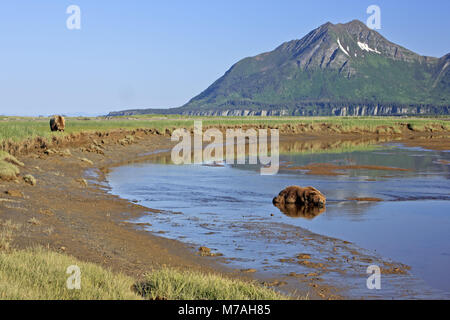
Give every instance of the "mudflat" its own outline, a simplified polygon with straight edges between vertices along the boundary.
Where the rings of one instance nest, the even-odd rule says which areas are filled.
[[[104,133],[86,133],[29,147],[14,152],[24,166],[21,170],[22,175],[30,174],[37,180],[34,186],[21,181],[0,181],[0,207],[2,220],[11,220],[23,226],[14,237],[14,246],[18,248],[40,245],[75,256],[81,260],[96,263],[139,279],[145,273],[163,266],[223,273],[227,276],[245,278],[258,278],[254,273],[247,270],[234,270],[226,267],[224,257],[215,257],[202,254],[197,248],[144,231],[144,227],[128,222],[138,217],[157,210],[141,206],[108,193],[108,187],[105,183],[105,175],[111,167],[149,159],[156,152],[169,149],[174,145],[170,140],[170,132],[163,134],[149,130],[117,130]],[[338,288],[318,283],[315,271],[334,266],[335,262],[330,261],[328,266],[313,261],[305,255],[286,262],[308,265],[313,271],[308,275],[290,274],[290,278],[301,278],[305,292],[312,292],[309,298],[341,298]],[[436,136],[421,132],[391,138],[408,145],[437,150],[448,150],[448,134],[441,132]],[[307,144],[310,140],[319,141],[325,151],[337,138],[317,132],[313,134],[291,133],[284,138]],[[356,169],[316,165],[297,169],[326,170],[325,174],[332,174],[341,169]],[[386,263],[384,273],[402,273],[409,268],[400,264],[392,266]],[[284,280],[279,278],[259,279],[270,286],[277,287],[284,284]],[[358,134],[341,136],[339,141],[358,141]],[[395,168],[384,167],[364,169],[385,170],[398,170]],[[320,243],[324,239],[314,239],[312,234],[308,241]],[[384,136],[380,142],[390,141],[390,136]],[[371,139],[381,139],[376,134]],[[366,199],[353,200],[376,201]]]

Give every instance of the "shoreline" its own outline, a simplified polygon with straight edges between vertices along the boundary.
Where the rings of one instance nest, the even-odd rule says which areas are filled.
[[[109,194],[104,184],[107,172],[109,168],[147,160],[154,156],[153,152],[166,149],[172,144],[167,136],[143,130],[133,130],[131,133],[134,138],[126,141],[129,131],[120,131],[105,133],[82,134],[83,139],[59,144],[52,148],[42,148],[19,157],[24,163],[23,173],[29,173],[36,177],[38,183],[34,187],[21,183],[0,181],[1,198],[10,201],[1,201],[3,221],[10,219],[22,224],[25,228],[15,236],[14,247],[25,248],[39,244],[60,252],[64,252],[84,261],[96,263],[132,276],[138,280],[147,272],[162,266],[169,266],[181,269],[191,269],[222,274],[226,276],[244,279],[255,279],[256,275],[229,269],[218,257],[203,257],[196,253],[194,247],[175,240],[170,240],[143,230],[143,226],[138,226],[128,221],[139,217],[150,211],[157,212],[155,210],[137,205],[132,202]],[[312,296],[312,299],[343,298],[330,293],[335,288],[329,287],[326,294]],[[16,190],[22,193],[24,197],[14,197],[3,193],[9,190]],[[40,221],[41,225],[31,225],[27,222],[33,217]],[[85,173],[97,169],[97,177],[93,176],[86,178]],[[88,186],[84,185],[80,178],[89,179]],[[60,153],[63,148],[69,148],[69,154]],[[426,141],[419,141],[422,148]],[[47,228],[53,228],[52,232],[46,232]],[[304,290],[309,290],[307,282]],[[269,279],[256,279],[265,282]],[[416,138],[424,135],[418,133]],[[415,141],[408,141],[413,145]],[[449,139],[444,139],[445,144]]]

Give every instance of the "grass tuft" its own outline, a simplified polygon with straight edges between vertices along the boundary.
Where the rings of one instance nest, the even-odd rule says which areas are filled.
[[[8,181],[12,180],[16,180],[18,175],[20,171],[16,166],[8,162],[1,160],[0,161],[0,180],[4,180]]]
[[[16,231],[21,228],[21,225],[12,223],[11,219],[6,221],[0,220],[0,252],[9,252],[11,248],[11,243],[13,239],[14,233]]]
[[[136,291],[146,298],[151,299],[186,300],[279,300],[288,298],[268,288],[259,285],[253,282],[247,282],[225,278],[214,274],[207,274],[191,271],[185,271],[183,272],[164,268],[148,275],[145,281],[136,285]]]
[[[0,150],[0,161],[4,161],[10,163],[14,165],[23,167],[24,165],[24,164],[15,158],[15,157],[4,151]]]
[[[82,262],[72,257],[54,252],[44,248],[39,247],[30,249],[8,252],[0,252],[0,295],[0,299],[14,299],[27,300],[31,299],[44,300],[103,300],[142,299],[132,289],[134,281],[131,277],[120,274],[116,274],[95,264]],[[68,290],[66,283],[71,274],[66,274],[67,268],[73,265],[78,266],[81,271],[81,290]]]

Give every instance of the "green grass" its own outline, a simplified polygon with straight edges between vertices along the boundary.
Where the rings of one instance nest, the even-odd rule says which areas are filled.
[[[229,279],[216,275],[189,271],[181,272],[168,269],[162,269],[148,275],[145,281],[139,283],[136,287],[139,292],[147,297],[152,299],[163,298],[171,300],[278,300],[287,299],[287,297],[268,288],[259,285],[255,283]]]
[[[228,279],[215,275],[205,274],[197,272],[181,272],[170,269],[163,269],[149,274],[146,280],[137,284],[133,278],[107,270],[95,264],[82,262],[68,255],[57,253],[41,247],[23,250],[6,250],[0,251],[0,299],[29,300],[27,299],[50,300],[95,300],[150,299],[161,298],[171,300],[233,300],[237,299],[252,300],[270,300],[287,299],[286,297],[270,289],[254,283]],[[66,274],[67,268],[73,265],[79,267],[81,272],[81,290],[68,290],[66,283],[71,274]],[[0,233],[0,240],[6,237],[6,241],[0,241],[0,249],[9,249],[8,240],[11,235]]]
[[[17,176],[20,172],[19,168],[16,166],[23,166],[24,164],[8,153],[1,150],[0,151],[0,180],[15,180]]]
[[[21,225],[12,223],[11,219],[6,221],[0,220],[0,253],[3,252],[9,252],[11,248],[11,242],[13,238],[14,234],[14,232],[21,228]]]
[[[45,118],[5,118],[6,120],[0,121],[0,142],[8,140],[18,142],[29,138],[40,137],[47,138],[85,131],[96,131],[103,132],[116,129],[127,129],[131,130],[141,128],[151,128],[163,131],[167,128],[192,128],[194,120],[202,120],[204,126],[235,125],[243,125],[250,124],[257,125],[274,126],[288,124],[296,125],[301,123],[311,125],[315,125],[323,123],[341,126],[343,131],[349,131],[357,129],[375,132],[378,126],[388,126],[398,129],[401,124],[409,124],[414,128],[423,128],[428,125],[434,124],[443,125],[448,131],[449,125],[445,118],[413,118],[403,119],[399,118],[355,117],[315,117],[311,118],[301,117],[205,117],[162,116],[158,117],[146,115],[142,116],[118,117],[111,120],[106,120],[99,118],[66,118],[66,131],[63,133],[55,132],[51,132],[49,126],[49,119]]]
[[[16,158],[8,153],[4,151],[0,150],[0,161],[4,161],[10,163],[14,165],[20,166],[24,166],[24,164]]]
[[[139,128],[154,128],[160,130],[173,127],[181,127],[186,121],[168,120],[154,121],[150,119],[134,120],[117,119],[108,121],[97,118],[88,118],[91,120],[81,120],[74,118],[66,118],[66,129],[64,133],[58,132],[51,132],[49,126],[49,120],[31,118],[26,120],[22,119],[18,120],[0,121],[0,141],[10,140],[16,142],[35,137],[51,138],[53,136],[58,136],[85,131],[96,131],[103,132],[116,129],[127,129],[131,130]]]
[[[133,292],[132,287],[135,281],[130,277],[114,273],[94,264],[81,262],[75,258],[42,248],[31,249],[0,253],[0,299],[15,299],[26,300],[31,299],[48,300],[111,299],[140,299],[140,296]],[[81,290],[69,290],[66,285],[67,278],[71,276],[65,272],[70,265],[77,265],[81,271]]]
[[[14,165],[8,162],[1,160],[0,161],[0,180],[15,180],[20,172],[20,170]]]
[[[195,300],[206,299],[211,300],[250,299],[254,300],[287,299],[286,297],[270,289],[254,283],[228,279],[220,276],[191,271],[187,272],[181,272],[167,268],[152,272],[147,277],[145,281],[137,283],[132,277],[108,270],[96,264],[83,262],[69,255],[58,253],[42,247],[37,247],[20,250],[12,249],[11,243],[17,231],[21,226],[8,221],[0,221],[0,300],[21,300],[135,300],[160,298],[172,300],[181,299],[191,299]],[[80,290],[67,288],[67,280],[73,274],[66,274],[69,266],[77,266],[81,272]]]

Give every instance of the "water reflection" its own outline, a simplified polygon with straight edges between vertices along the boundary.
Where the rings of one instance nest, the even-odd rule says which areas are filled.
[[[320,215],[326,211],[326,207],[314,207],[302,205],[294,204],[286,204],[274,203],[274,206],[278,208],[282,213],[289,217],[294,218],[301,218],[309,220],[312,220]]]
[[[280,155],[311,154],[317,154],[324,153],[328,154],[343,153],[362,151],[371,151],[380,149],[379,144],[389,141],[393,141],[383,137],[365,138],[355,138],[351,139],[327,137],[326,138],[312,138],[305,140],[304,139],[300,140],[296,137],[282,137],[280,140],[280,144],[279,149]],[[170,151],[168,149],[167,152],[159,154],[151,161],[155,163],[166,164],[172,164]],[[250,149],[247,142],[244,155],[248,157]],[[239,151],[235,147],[235,159],[242,157],[243,155],[237,152]],[[226,146],[224,146],[223,154],[226,155]],[[268,145],[268,149],[271,150],[270,139]],[[221,163],[216,158],[214,162]]]
[[[294,137],[284,137],[280,142],[280,154],[298,154],[296,153],[306,154],[329,153],[327,154],[361,151],[372,151],[380,148],[380,144],[393,140],[386,137],[374,137],[366,138],[362,137],[356,138],[344,138],[340,137],[336,138],[330,137],[323,138],[299,139],[293,136]]]

